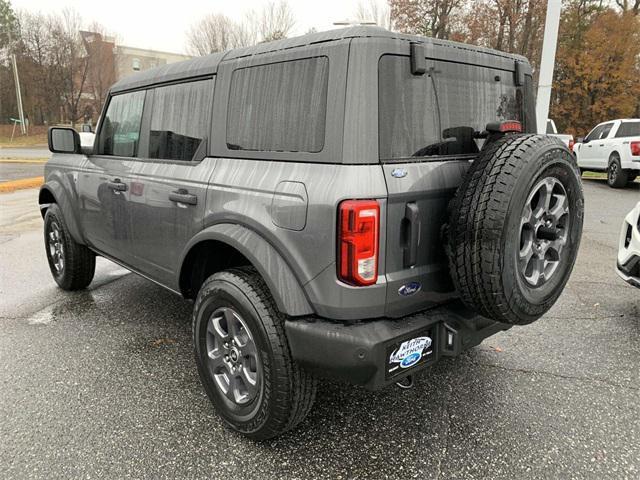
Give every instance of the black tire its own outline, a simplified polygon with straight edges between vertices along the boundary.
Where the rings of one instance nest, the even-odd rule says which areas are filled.
[[[579,247],[583,221],[583,192],[576,161],[567,148],[554,138],[540,135],[511,135],[503,138],[487,146],[473,163],[450,205],[450,215],[447,230],[447,249],[452,279],[464,303],[481,315],[499,322],[514,324],[532,323],[549,310],[561,293],[571,273]],[[542,240],[539,235],[558,235],[555,240]],[[557,262],[546,256],[554,251],[557,255]],[[562,197],[570,208],[564,213]],[[543,204],[547,194],[549,199],[546,209]]]
[[[45,248],[49,266],[53,277],[56,282],[62,290],[73,291],[86,288],[91,282],[95,273],[95,254],[84,245],[75,242],[68,230],[60,210],[57,204],[53,204],[47,209],[44,220],[44,234]]]
[[[202,286],[195,301],[193,317],[193,330],[196,360],[200,377],[206,392],[224,423],[233,430],[255,440],[263,440],[277,436],[297,426],[308,414],[315,399],[317,382],[313,375],[303,369],[292,359],[284,329],[284,317],[277,309],[264,281],[253,268],[245,267],[219,272],[209,277]],[[217,320],[219,330],[232,329],[231,323],[226,321],[227,315],[240,326],[237,330],[245,339],[225,346],[217,333],[207,329],[215,329]],[[249,339],[254,343],[256,353],[255,363],[252,359],[252,348],[248,353],[239,346],[236,358],[241,358],[242,368],[232,364],[231,354],[237,345],[249,345]],[[223,390],[227,378],[240,378],[239,387],[227,396]],[[249,389],[248,375],[255,375],[255,384]],[[246,373],[245,362],[249,367],[251,374]],[[220,358],[223,354],[222,363],[212,357]],[[233,394],[236,390],[241,393],[237,397]],[[237,337],[229,335],[230,340]]]
[[[615,153],[610,156],[607,172],[607,182],[610,187],[615,188],[624,188],[628,183],[628,172],[622,169],[619,156]]]

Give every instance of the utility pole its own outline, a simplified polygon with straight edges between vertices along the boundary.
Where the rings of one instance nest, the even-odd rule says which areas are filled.
[[[14,49],[13,41],[11,33],[11,29],[9,29],[8,36],[8,41],[9,51],[12,52],[11,55],[12,67],[14,76],[14,80],[16,91],[16,97],[18,108],[19,118],[21,125],[21,131],[24,136],[27,133],[24,114],[23,107],[17,64],[15,53],[13,53]]]
[[[12,53],[11,56],[14,76],[14,80],[16,89],[16,94],[18,109],[19,117],[21,125],[20,124],[22,134],[26,136],[26,127],[20,86],[16,58],[15,54]]]
[[[548,0],[547,7],[543,42],[536,103],[537,133],[542,134],[546,133],[546,126],[549,110],[557,44],[561,6],[561,0]]]

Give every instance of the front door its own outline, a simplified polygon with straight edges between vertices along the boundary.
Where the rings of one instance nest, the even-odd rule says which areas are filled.
[[[597,143],[604,128],[604,125],[599,125],[592,130],[585,138],[583,144],[581,145],[578,157],[580,167],[593,168],[597,167],[596,157]]]
[[[81,221],[87,241],[94,249],[128,265],[132,258],[131,237],[132,233],[130,177],[131,169],[139,150],[141,126],[145,96],[144,90],[116,95],[111,98],[97,138],[95,154],[91,155],[78,173],[78,188],[80,200]]]

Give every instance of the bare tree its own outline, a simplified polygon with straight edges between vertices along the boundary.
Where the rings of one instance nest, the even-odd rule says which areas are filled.
[[[289,34],[295,24],[295,19],[290,6],[285,0],[282,0],[278,3],[272,2],[267,4],[259,14],[257,21],[258,32],[262,42],[266,42],[286,38]]]
[[[73,124],[81,118],[83,113],[80,108],[89,69],[89,59],[80,34],[81,20],[76,11],[65,9],[60,16],[54,15],[50,17],[49,28],[52,40],[52,57],[53,63],[51,67],[54,79],[59,83],[63,106],[67,120]]]
[[[391,11],[387,3],[382,3],[378,0],[366,0],[368,1],[361,0],[356,7],[355,18],[358,22],[365,23],[374,23],[378,26],[391,30],[393,30],[393,23],[391,20]]]
[[[456,14],[464,4],[463,0],[390,0],[389,2],[391,9],[391,18],[399,30],[408,33],[418,34],[442,39],[446,39],[450,38]]]
[[[616,4],[625,12],[629,11],[636,15],[640,15],[640,0],[615,0]]]
[[[194,55],[206,55],[212,53],[219,52],[238,47],[243,45],[243,34],[239,31],[243,28],[224,15],[220,14],[210,14],[205,17],[199,22],[193,25],[187,33],[187,47],[190,53]]]

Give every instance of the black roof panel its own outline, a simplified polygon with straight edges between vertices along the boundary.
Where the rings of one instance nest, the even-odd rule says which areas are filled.
[[[155,84],[183,79],[216,74],[218,66],[223,60],[227,60],[256,55],[314,44],[350,38],[374,37],[425,43],[431,43],[435,45],[446,46],[462,50],[479,52],[516,60],[527,61],[524,57],[517,55],[461,43],[393,32],[380,27],[370,26],[354,26],[339,29],[307,34],[302,36],[257,44],[253,46],[240,48],[183,61],[164,65],[125,77],[114,84],[111,89],[112,93],[139,88]]]

